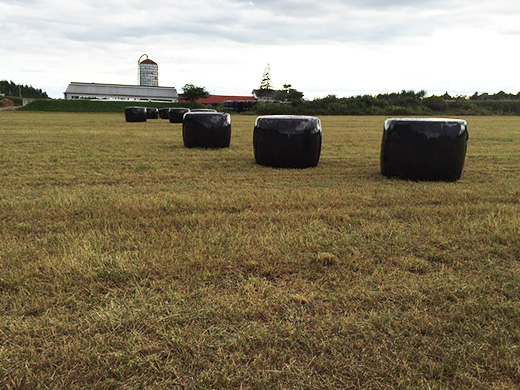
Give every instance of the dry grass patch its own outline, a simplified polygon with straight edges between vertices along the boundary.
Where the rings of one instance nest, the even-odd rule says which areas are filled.
[[[221,150],[184,149],[180,126],[162,121],[126,124],[122,114],[74,114],[2,112],[0,116],[0,372],[0,387],[10,389],[33,388],[151,389],[198,388],[486,388],[507,389],[520,386],[519,346],[520,340],[520,238],[520,119],[513,117],[469,117],[470,141],[463,178],[455,183],[421,183],[386,179],[379,174],[379,148],[384,117],[323,117],[324,141],[319,167],[305,170],[271,169],[255,165],[252,153],[253,116],[232,116],[232,147]]]

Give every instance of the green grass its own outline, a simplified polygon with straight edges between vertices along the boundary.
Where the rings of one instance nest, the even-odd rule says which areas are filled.
[[[253,116],[232,116],[232,147],[221,150],[184,149],[180,126],[161,119],[139,124],[125,123],[123,114],[93,114],[0,112],[0,389],[172,389],[262,389],[266,388],[365,389],[401,388],[406,389],[508,389],[520,387],[520,119],[516,117],[468,117],[470,139],[463,178],[454,184],[388,180],[379,174],[379,151],[384,117],[321,117],[324,131],[321,159],[317,169],[283,170],[256,166],[252,153]]]

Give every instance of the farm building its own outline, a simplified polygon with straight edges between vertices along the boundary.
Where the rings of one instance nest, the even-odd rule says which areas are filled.
[[[142,86],[158,86],[158,64],[150,59],[148,57],[145,53],[138,59],[138,70],[139,84]],[[140,60],[146,55],[146,59],[142,61]]]
[[[250,102],[250,104],[255,103],[257,99],[253,96],[240,96],[218,95],[208,95],[207,97],[198,99],[196,102],[204,105],[210,107],[215,107],[220,104],[223,104],[229,102]],[[187,102],[184,100],[182,95],[180,95],[179,99],[181,103],[182,102]]]
[[[159,102],[178,102],[179,97],[175,87],[142,86],[111,84],[104,84],[72,82],[64,93],[66,100],[77,100],[81,99],[92,100],[119,100],[136,101]]]

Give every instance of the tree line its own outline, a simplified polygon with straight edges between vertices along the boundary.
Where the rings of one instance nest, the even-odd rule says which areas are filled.
[[[508,94],[502,91],[496,94],[476,93],[470,97],[462,95],[451,96],[447,93],[440,96],[426,96],[426,91],[404,91],[374,95],[364,95],[349,97],[339,97],[332,95],[312,100],[294,100],[289,104],[262,103],[258,104],[255,111],[260,115],[271,114],[327,115],[437,115],[441,114],[450,115],[520,115],[520,94]]]
[[[439,96],[427,96],[427,92],[423,90],[416,92],[412,90],[374,95],[362,95],[350,97],[341,97],[331,94],[323,98],[318,98],[311,100],[303,100],[303,93],[295,89],[289,84],[285,84],[283,89],[275,90],[272,86],[270,64],[267,64],[258,89],[253,90],[253,94],[258,98],[259,103],[255,108],[256,113],[263,115],[270,114],[330,115],[472,115],[520,115],[520,94],[510,94],[503,91],[493,94],[476,92],[470,96],[461,95],[451,96],[447,93]]]
[[[40,89],[37,89],[31,86],[18,84],[14,83],[13,81],[1,80],[0,83],[0,94],[3,94],[7,97],[14,97],[37,98],[48,98],[48,94]]]

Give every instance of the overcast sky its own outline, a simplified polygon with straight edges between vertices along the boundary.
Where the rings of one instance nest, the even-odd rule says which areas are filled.
[[[0,78],[41,88],[54,98],[62,98],[67,85],[72,81],[104,83],[137,84],[137,60],[144,52],[159,65],[159,85],[176,87],[180,93],[186,83],[204,86],[212,94],[248,95],[259,86],[265,67],[269,62],[274,89],[289,83],[310,99],[331,94],[346,96],[406,90],[425,90],[430,94],[471,94],[475,92],[520,92],[520,0],[514,0],[276,0],[82,0],[0,0]]]

